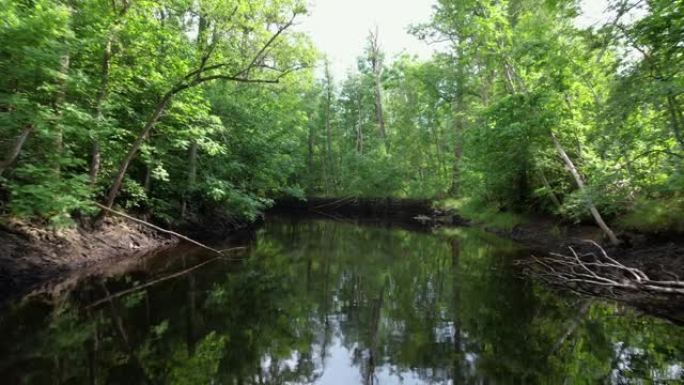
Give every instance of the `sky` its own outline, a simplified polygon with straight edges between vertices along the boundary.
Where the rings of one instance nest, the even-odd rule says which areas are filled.
[[[333,76],[338,80],[344,77],[348,70],[356,68],[356,60],[362,53],[369,31],[378,27],[380,44],[389,59],[404,52],[426,59],[430,57],[436,47],[430,46],[407,32],[408,25],[429,22],[436,0],[310,0],[310,15],[300,21],[298,28],[309,33],[317,47],[327,55],[331,63]],[[606,14],[607,0],[581,0],[583,15],[576,20],[578,26],[587,27],[606,21],[610,16]]]
[[[346,74],[347,70],[356,68],[356,58],[362,53],[369,31],[378,27],[381,47],[389,58],[404,51],[422,58],[429,58],[433,49],[407,32],[408,25],[429,21],[432,13],[432,7],[436,0],[313,0],[309,8],[311,14],[302,20],[298,29],[309,32],[317,47],[327,55],[331,63],[333,75],[339,80]]]

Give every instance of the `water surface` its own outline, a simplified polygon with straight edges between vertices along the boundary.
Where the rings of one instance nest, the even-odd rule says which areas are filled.
[[[89,280],[51,303],[39,298],[23,301],[3,310],[0,316],[0,384],[315,384],[338,385],[369,384],[681,384],[684,380],[684,330],[665,321],[642,314],[618,304],[553,292],[523,277],[515,261],[526,254],[510,243],[476,230],[462,229],[431,234],[384,227],[370,227],[335,221],[272,219],[259,231],[240,261],[219,260],[196,249],[180,248],[144,261],[124,275]]]

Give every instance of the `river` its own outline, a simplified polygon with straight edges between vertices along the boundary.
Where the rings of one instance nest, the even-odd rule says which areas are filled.
[[[327,220],[271,218],[250,238],[247,250],[234,252],[233,260],[217,259],[195,248],[179,247],[142,260],[120,271],[84,280],[49,301],[39,295],[13,303],[0,312],[0,383],[7,384],[317,384],[325,385],[396,384],[684,384],[684,328],[617,303],[558,292],[525,278],[517,261],[529,254],[509,242],[479,230],[463,228],[428,232]]]

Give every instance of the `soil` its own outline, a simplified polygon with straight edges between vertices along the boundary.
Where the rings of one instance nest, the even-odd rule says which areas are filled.
[[[596,226],[584,225],[564,226],[559,222],[549,218],[536,218],[528,223],[516,226],[511,231],[504,231],[497,229],[487,229],[501,236],[509,238],[542,255],[550,253],[557,253],[568,254],[570,246],[577,250],[588,247],[585,240],[591,240],[601,244],[608,254],[626,266],[637,268],[645,272],[650,278],[658,280],[684,280],[684,238],[675,234],[660,234],[620,233],[622,243],[617,246],[609,246],[604,240],[602,232]]]
[[[118,261],[178,243],[175,238],[155,232],[147,227],[116,218],[106,217],[97,229],[87,229],[81,226],[62,230],[52,230],[25,223],[13,221],[6,222],[0,225],[0,303],[11,297],[25,293],[40,284],[73,271],[107,261]]]
[[[607,254],[625,266],[642,270],[651,280],[668,281],[682,281],[684,277],[684,237],[679,234],[649,234],[624,232],[620,234],[622,243],[617,246],[609,246],[604,240],[602,232],[597,227],[588,225],[563,226],[549,218],[538,218],[526,224],[520,225],[509,231],[497,229],[486,229],[501,236],[509,238],[530,249],[533,254],[542,259],[552,253],[570,255],[569,246],[581,254],[585,252],[597,252],[594,246],[587,244],[586,240],[591,240],[601,244]],[[544,280],[560,289],[598,297],[607,298],[629,304],[649,314],[653,314],[677,324],[684,325],[684,296],[676,294],[657,294],[652,292],[615,290],[609,287],[568,284],[560,280],[551,282]]]

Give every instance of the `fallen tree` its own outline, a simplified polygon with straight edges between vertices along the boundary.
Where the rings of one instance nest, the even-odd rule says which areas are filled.
[[[684,295],[684,281],[680,280],[678,276],[672,274],[672,280],[662,280],[652,279],[641,269],[625,265],[609,255],[598,243],[588,240],[582,241],[591,247],[592,251],[578,252],[576,246],[568,247],[570,254],[552,253],[546,258],[532,256],[531,260],[525,262],[531,269],[532,274],[550,283],[566,285],[571,285],[583,292],[589,292],[598,288],[609,291],[621,290],[635,292],[646,292],[670,295]]]

